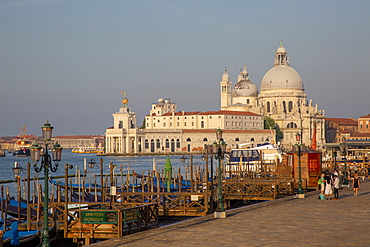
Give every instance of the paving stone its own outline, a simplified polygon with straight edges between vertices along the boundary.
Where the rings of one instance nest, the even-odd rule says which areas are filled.
[[[232,210],[227,211],[227,219],[214,219],[212,215],[196,218],[168,226],[140,232],[117,239],[108,240],[90,245],[96,247],[141,246],[174,246],[178,247],[189,246],[210,246],[214,247],[223,246],[324,246],[370,246],[370,219],[370,182],[362,180],[359,196],[355,197],[350,187],[340,190],[340,200],[317,200],[318,192],[308,192],[305,199],[296,199],[292,196],[272,201],[255,204]]]

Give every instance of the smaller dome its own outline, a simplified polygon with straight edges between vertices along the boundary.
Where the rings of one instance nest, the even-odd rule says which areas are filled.
[[[235,84],[235,85],[232,91],[232,96],[235,97],[257,97],[258,93],[258,91],[257,87],[254,83],[249,80],[242,80]]]
[[[278,48],[276,52],[277,53],[287,53],[285,47],[282,46],[278,47]]]
[[[224,81],[228,82],[230,78],[229,74],[228,73],[226,67],[225,70],[222,76],[222,81]]]
[[[164,99],[163,98],[159,98],[158,101],[158,103],[164,103]]]

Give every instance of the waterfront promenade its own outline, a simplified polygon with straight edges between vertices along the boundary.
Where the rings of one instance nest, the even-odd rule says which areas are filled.
[[[95,247],[140,246],[174,246],[178,247],[185,246],[210,246],[215,247],[220,246],[370,246],[370,181],[362,181],[359,196],[353,196],[352,188],[346,188],[340,191],[340,200],[317,200],[318,192],[307,193],[305,199],[296,199],[292,196],[272,201],[265,202],[227,211],[227,219],[214,219],[212,215],[196,218],[172,225],[130,235],[117,239],[113,239],[91,245]]]

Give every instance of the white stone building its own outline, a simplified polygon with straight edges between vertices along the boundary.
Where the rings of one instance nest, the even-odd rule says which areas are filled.
[[[117,113],[112,114],[114,119],[114,125],[106,130],[106,153],[128,154],[145,153],[164,153],[195,152],[202,152],[204,145],[213,143],[216,138],[215,130],[220,127],[223,131],[223,139],[228,144],[228,148],[232,148],[243,143],[249,143],[253,146],[269,141],[273,141],[275,133],[274,131],[264,129],[264,117],[258,114],[244,111],[234,111],[184,112],[176,112],[176,104],[167,99],[159,99],[157,103],[152,104],[150,114],[145,117],[145,129],[138,128],[136,124],[136,114],[128,108],[128,101],[125,97],[125,102]]]
[[[259,94],[257,87],[249,79],[246,67],[240,73],[237,84],[232,88],[229,74],[225,69],[220,84],[221,110],[250,111],[265,116],[271,117],[278,124],[284,135],[282,142],[283,145],[288,148],[296,143],[295,135],[300,132],[303,138],[302,143],[306,145],[311,145],[312,139],[315,139],[318,147],[325,143],[325,115],[323,110],[319,110],[317,104],[313,106],[312,100],[307,101],[307,96],[304,92],[304,88],[300,74],[290,66],[286,51],[281,42],[280,47],[277,49],[273,67],[265,74],[261,82]]]

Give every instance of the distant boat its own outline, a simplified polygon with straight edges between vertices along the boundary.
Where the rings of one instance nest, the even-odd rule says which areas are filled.
[[[102,147],[78,147],[80,148],[75,148],[70,152],[77,153],[102,153],[104,152],[104,148]]]
[[[2,150],[1,148],[0,153],[0,157],[6,157],[6,155],[5,150]]]
[[[30,156],[30,151],[29,147],[33,146],[32,145],[31,141],[24,138],[20,138],[15,144],[14,149],[13,156]]]

